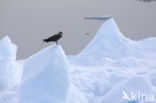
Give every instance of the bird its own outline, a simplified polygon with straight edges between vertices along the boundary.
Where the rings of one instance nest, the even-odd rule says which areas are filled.
[[[60,31],[56,34],[55,34],[52,36],[46,39],[43,39],[43,41],[48,43],[49,42],[56,42],[57,46],[58,44],[58,40],[62,38],[63,37],[62,34],[64,34]]]
[[[90,33],[86,33],[87,36],[91,34]]]

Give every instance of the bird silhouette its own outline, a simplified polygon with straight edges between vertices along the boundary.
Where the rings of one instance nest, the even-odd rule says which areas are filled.
[[[58,40],[62,38],[63,37],[62,34],[64,34],[60,31],[56,34],[55,34],[52,36],[46,39],[43,39],[43,41],[48,43],[49,42],[56,42],[57,46],[58,44]]]

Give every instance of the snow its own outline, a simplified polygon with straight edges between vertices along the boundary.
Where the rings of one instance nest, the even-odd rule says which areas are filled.
[[[61,47],[56,45],[47,48],[32,56],[26,60],[24,65],[23,72],[23,80],[19,90],[18,91],[18,102],[21,103],[64,103],[64,102],[66,99],[66,97],[69,85],[68,74],[69,65],[65,57],[65,55]]]
[[[152,90],[152,86],[151,84],[145,77],[141,76],[137,76],[135,77],[131,77],[133,78],[129,79],[118,85],[111,90],[105,95],[102,98],[102,99],[101,103],[106,103],[108,101],[111,103],[124,103],[128,100],[124,100],[124,98],[120,98],[124,95],[122,93],[124,92],[130,94],[131,94],[132,89],[134,93],[140,92],[141,93],[148,94],[153,92],[151,92]],[[112,98],[113,96],[113,100]]]
[[[141,97],[131,98],[131,93],[138,95],[144,94],[143,95],[152,96],[156,97],[156,55],[156,46],[154,45],[156,42],[156,38],[149,38],[142,40],[138,41],[134,41],[127,38],[123,36],[115,22],[114,19],[109,19],[103,24],[93,39],[82,52],[76,55],[66,55],[60,45],[53,45],[46,48],[28,58],[23,61],[16,61],[16,47],[7,36],[0,41],[0,103],[156,103],[156,100],[151,101],[145,96],[141,100]],[[125,98],[125,94],[129,97],[130,98]]]
[[[94,38],[82,52],[76,56],[76,58],[74,57],[75,60],[80,61],[78,60],[83,60],[84,65],[96,65],[101,63],[103,59],[107,58],[111,60],[118,60],[119,58],[121,59],[129,57],[135,57],[139,58],[143,57],[142,53],[137,49],[139,49],[136,44],[136,42],[128,39],[123,36],[116,24],[114,20],[113,19],[109,19],[111,20],[106,21],[101,27]]]
[[[156,80],[155,71],[156,67],[155,63],[156,59],[156,46],[152,44],[156,43],[156,38],[150,38],[138,41],[134,41],[127,38],[123,36],[115,22],[114,19],[110,19],[104,23],[99,30],[93,39],[84,50],[77,55],[73,56],[68,56],[69,61],[72,66],[70,73],[72,79],[71,82],[84,94],[88,101],[88,103],[129,103],[126,101],[122,100],[122,95],[123,97],[122,91],[126,91],[130,96],[130,92],[134,92],[138,91],[147,94],[152,94],[156,97],[155,84]],[[128,102],[134,102],[133,100]]]
[[[16,58],[16,53],[17,49],[16,45],[11,43],[11,41],[8,36],[4,37],[0,42],[0,58],[5,57],[11,58],[11,59],[15,60]]]
[[[10,41],[9,37],[4,37],[0,42],[0,103],[8,103],[9,101],[12,102],[12,100],[16,99],[15,92],[16,92],[15,90],[20,83],[22,74],[22,65],[21,65],[15,61],[16,57],[16,49],[17,49],[15,45],[11,43],[11,39]]]

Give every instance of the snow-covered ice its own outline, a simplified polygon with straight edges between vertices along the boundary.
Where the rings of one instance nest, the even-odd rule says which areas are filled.
[[[103,24],[93,39],[86,48],[76,55],[66,55],[60,45],[53,45],[46,48],[28,58],[21,62],[16,61],[16,46],[10,42],[12,41],[7,37],[3,38],[0,42],[0,103],[156,103],[156,98],[151,98],[156,96],[156,44],[156,38],[149,38],[142,40],[138,41],[134,41],[127,38],[121,33],[118,27],[113,19],[109,19]],[[134,99],[132,94],[136,95]],[[143,98],[141,97],[143,94]]]
[[[16,100],[16,89],[20,83],[22,74],[22,64],[21,66],[18,62],[14,61],[16,60],[16,53],[17,47],[13,44],[12,44],[10,39],[8,38],[10,37],[4,37],[0,42],[0,103],[10,103]]]
[[[0,42],[0,58],[5,57],[11,58],[11,59],[15,60],[16,58],[16,54],[17,48],[15,44],[11,43],[11,41],[8,36],[4,37]]]
[[[68,74],[69,65],[67,61],[64,53],[61,47],[56,45],[47,48],[32,56],[26,60],[24,65],[23,72],[23,76],[22,80],[23,80],[17,93],[19,98],[18,102],[21,103],[64,103],[64,102],[66,99],[66,97],[69,85]]]
[[[130,92],[134,92],[138,91],[147,94],[152,94],[156,97],[155,84],[156,80],[154,75],[155,73],[156,65],[155,67],[156,61],[156,46],[151,44],[153,44],[156,42],[156,38],[151,38],[138,41],[134,41],[127,38],[123,36],[113,19],[110,19],[104,23],[99,30],[93,39],[83,51],[77,55],[73,56],[68,56],[69,61],[72,67],[70,72],[71,78],[72,83],[81,90],[87,99],[89,103],[127,103],[127,101],[123,100],[122,97],[123,96],[122,91],[126,91],[127,95],[131,96]],[[129,102],[135,102],[134,100]]]

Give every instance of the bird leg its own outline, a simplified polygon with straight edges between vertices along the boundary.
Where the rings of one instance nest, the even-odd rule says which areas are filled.
[[[58,45],[58,41],[56,41],[57,46]]]

